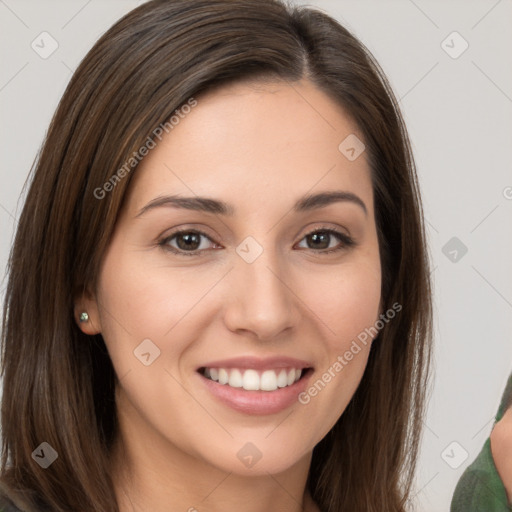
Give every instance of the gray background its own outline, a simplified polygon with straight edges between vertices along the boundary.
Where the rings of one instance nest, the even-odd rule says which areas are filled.
[[[317,0],[309,3],[336,17],[370,49],[384,69],[400,101],[413,144],[424,198],[434,279],[436,320],[435,375],[424,435],[416,489],[417,510],[428,512],[447,512],[454,486],[467,465],[474,459],[489,434],[506,380],[512,369],[512,119],[512,2],[507,0],[451,1],[402,0],[388,1]],[[0,0],[0,23],[2,62],[0,74],[1,143],[0,198],[0,265],[4,269],[22,202],[19,195],[57,104],[75,67],[99,36],[121,16],[142,2],[134,0]],[[43,60],[31,47],[33,40],[40,45],[43,30],[58,42],[57,51]],[[7,281],[1,280],[1,298]],[[50,39],[45,40],[44,49],[50,49]],[[459,55],[466,41],[470,47]]]

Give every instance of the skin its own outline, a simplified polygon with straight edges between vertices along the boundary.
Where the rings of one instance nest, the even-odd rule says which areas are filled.
[[[113,457],[116,489],[122,512],[149,510],[156,512],[182,511],[247,512],[318,510],[304,490],[313,449],[340,417],[357,388],[366,366],[371,341],[306,406],[298,403],[280,413],[252,417],[219,403],[204,386],[195,370],[208,361],[248,355],[259,356],[283,355],[308,360],[314,368],[312,384],[348,349],[356,336],[380,317],[381,271],[370,172],[365,153],[351,163],[338,149],[340,142],[353,133],[364,139],[344,110],[307,80],[290,85],[286,83],[231,85],[197,98],[198,104],[145,158],[136,171],[110,245],[104,258],[96,289],[76,301],[76,316],[87,310],[90,320],[79,327],[88,334],[102,333],[119,380],[116,399],[121,433]],[[235,210],[233,217],[168,207],[154,208],[137,217],[138,212],[152,199],[167,194],[206,196],[228,202]],[[351,201],[337,202],[309,212],[294,213],[291,206],[302,195],[341,189],[358,195],[368,212]],[[177,228],[198,229],[206,234],[194,256],[172,254],[157,243]],[[357,245],[347,248],[334,235],[320,246],[306,236],[328,226],[352,237]],[[147,367],[134,356],[133,350],[147,337],[162,351],[159,357]],[[234,250],[249,235],[263,247],[263,253],[250,265]],[[263,454],[257,464],[248,469],[235,454],[249,441]],[[178,250],[179,236],[166,243]],[[339,251],[326,255],[325,249],[341,247]]]
[[[496,468],[505,488],[507,496],[508,502],[512,504],[512,408],[509,408],[505,413],[499,422],[496,423],[490,435],[491,446],[491,450]]]

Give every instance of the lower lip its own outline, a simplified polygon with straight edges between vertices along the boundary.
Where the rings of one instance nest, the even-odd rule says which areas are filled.
[[[237,411],[250,415],[268,415],[280,412],[288,408],[298,401],[298,396],[306,387],[312,371],[309,368],[300,380],[289,386],[272,391],[249,391],[242,388],[235,388],[225,384],[221,384],[205,377],[198,372],[200,378],[209,391],[213,395],[224,404]]]

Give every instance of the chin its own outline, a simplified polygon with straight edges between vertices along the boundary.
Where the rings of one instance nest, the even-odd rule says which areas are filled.
[[[278,474],[286,471],[303,461],[305,458],[309,459],[312,449],[308,452],[304,450],[303,442],[300,449],[294,444],[288,442],[284,444],[280,439],[277,443],[263,439],[259,441],[246,441],[232,440],[222,446],[217,444],[216,454],[209,450],[205,458],[210,464],[226,472],[242,476],[265,476],[269,474]]]

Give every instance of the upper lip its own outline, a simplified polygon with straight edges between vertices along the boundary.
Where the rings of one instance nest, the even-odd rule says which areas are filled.
[[[208,362],[200,366],[198,370],[202,368],[225,368],[252,369],[261,370],[279,368],[291,368],[300,369],[311,368],[312,364],[307,361],[289,357],[279,356],[265,357],[265,358],[250,356],[241,356],[239,357]]]

